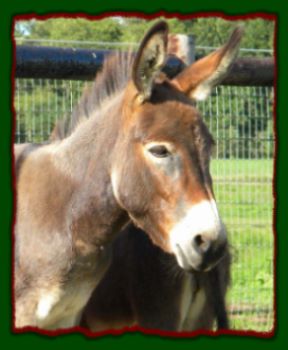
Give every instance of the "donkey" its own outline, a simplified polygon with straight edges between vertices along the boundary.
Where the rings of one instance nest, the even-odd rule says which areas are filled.
[[[230,278],[230,255],[228,249],[216,266],[205,272],[199,271],[187,272],[178,265],[175,256],[168,254],[155,245],[141,229],[130,223],[121,232],[113,243],[112,262],[104,277],[95,289],[84,311],[81,322],[83,327],[95,332],[131,327],[137,325],[142,328],[165,331],[194,331],[200,329],[212,329],[216,320],[217,329],[228,329],[229,325],[225,303],[225,297]],[[74,124],[81,115],[89,118],[94,109],[98,108],[100,92],[97,79],[90,89],[84,93],[78,106],[73,110],[72,118]],[[121,55],[114,55],[107,60],[104,70],[112,61],[114,67],[121,65],[121,69],[127,70],[127,66]],[[60,138],[65,136],[57,128],[54,132],[54,137]]]
[[[171,80],[160,73],[166,59],[168,27],[165,21],[159,21],[144,36],[132,65],[131,77],[124,86],[116,81],[105,81],[103,74],[98,77],[109,86],[110,93],[101,100],[101,106],[93,112],[90,118],[83,118],[63,140],[40,146],[34,145],[20,146],[21,150],[16,150],[17,196],[17,207],[15,228],[14,267],[15,327],[32,326],[47,329],[67,328],[78,324],[83,309],[111,262],[111,244],[121,229],[131,220],[148,234],[152,242],[165,252],[174,255],[180,267],[186,270],[200,271],[209,270],[225,255],[227,248],[227,237],[215,203],[209,169],[209,159],[213,140],[191,99],[204,98],[222,78],[231,65],[238,50],[242,31],[236,30],[223,48],[191,66]]]

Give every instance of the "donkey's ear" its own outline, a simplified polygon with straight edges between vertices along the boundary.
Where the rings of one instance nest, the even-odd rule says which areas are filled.
[[[168,26],[166,22],[160,21],[155,24],[146,34],[140,45],[140,47],[136,55],[133,67],[132,74],[132,79],[139,93],[140,98],[141,102],[150,98],[153,85],[155,79],[159,73],[165,62],[167,49],[168,35]]]
[[[172,80],[172,82],[176,87],[194,100],[203,100],[207,98],[213,88],[222,81],[229,71],[237,55],[241,38],[243,33],[243,27],[237,27],[233,32],[228,41],[225,45],[214,52],[201,59],[200,59],[185,69]]]

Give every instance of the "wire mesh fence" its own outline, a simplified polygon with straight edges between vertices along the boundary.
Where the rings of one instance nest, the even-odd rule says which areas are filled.
[[[265,331],[271,330],[273,323],[273,249],[274,244],[272,225],[273,199],[272,188],[273,158],[274,145],[273,132],[272,103],[271,99],[272,89],[267,87],[222,87],[217,87],[213,96],[200,106],[205,119],[216,140],[215,156],[212,165],[212,173],[217,201],[221,213],[227,227],[232,247],[233,260],[232,271],[232,283],[228,298],[229,306],[233,328],[237,329]]]
[[[271,331],[274,319],[273,300],[273,249],[274,243],[272,225],[273,197],[272,190],[273,159],[274,149],[273,118],[273,87],[243,87],[221,86],[216,88],[211,97],[198,105],[216,142],[214,156],[211,167],[215,193],[221,214],[228,230],[233,253],[232,281],[228,297],[229,312],[231,316],[232,328],[239,330]],[[14,101],[16,116],[15,143],[47,141],[57,120],[69,115],[82,94],[83,88],[86,83],[78,81],[31,79],[16,79]]]

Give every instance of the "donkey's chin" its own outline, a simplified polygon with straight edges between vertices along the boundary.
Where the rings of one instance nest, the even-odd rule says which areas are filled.
[[[175,256],[178,264],[182,269],[189,272],[192,271],[199,271],[201,270],[202,260],[201,256],[195,252],[189,252],[189,254],[178,244],[176,244],[173,250]]]
[[[180,245],[176,245],[176,251],[174,252],[178,265],[184,270],[188,272],[192,272],[197,271],[202,272],[206,272],[214,268],[225,256],[227,252],[226,245],[224,245],[216,252],[212,254],[208,252],[207,254],[203,255],[199,254],[193,250],[186,252],[182,249]]]

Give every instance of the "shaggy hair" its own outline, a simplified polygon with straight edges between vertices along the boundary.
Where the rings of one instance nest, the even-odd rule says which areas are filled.
[[[57,122],[52,132],[50,139],[52,141],[60,140],[66,138],[74,131],[77,126],[92,115],[96,110],[100,111],[105,101],[110,97],[118,93],[124,89],[131,76],[131,69],[135,56],[132,51],[126,52],[120,52],[110,54],[104,61],[101,71],[97,74],[96,78],[92,84],[87,86],[84,91],[77,106],[73,109],[72,114]]]

